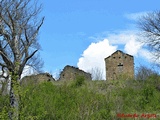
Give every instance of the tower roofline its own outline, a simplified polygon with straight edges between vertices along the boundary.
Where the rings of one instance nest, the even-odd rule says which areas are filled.
[[[114,54],[118,52],[120,52],[128,56],[133,57],[132,55],[122,52],[124,51],[118,50],[116,51],[109,56],[104,59],[107,59],[113,55]]]

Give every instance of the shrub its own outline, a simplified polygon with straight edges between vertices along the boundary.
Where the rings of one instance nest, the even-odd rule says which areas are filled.
[[[78,76],[77,76],[75,81],[74,79],[72,86],[75,87],[79,87],[83,85],[85,80],[84,76]]]

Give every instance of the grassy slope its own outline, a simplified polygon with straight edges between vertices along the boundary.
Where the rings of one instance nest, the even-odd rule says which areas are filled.
[[[155,88],[160,82],[160,78],[156,78],[152,77],[145,81],[126,80],[106,81],[96,81],[84,82],[84,79],[80,77],[77,80],[69,82],[56,82],[52,83],[48,82],[37,85],[30,85],[23,88],[22,93],[23,94],[22,98],[23,104],[22,102],[21,119],[54,120],[105,120],[111,119],[118,120],[117,113],[126,114],[136,114],[140,115],[137,119],[143,119],[140,117],[143,113],[156,114],[158,119],[160,119],[160,92]],[[1,119],[7,115],[7,102],[3,102],[8,99],[1,96],[0,99],[0,117]],[[120,118],[123,119],[125,118]]]

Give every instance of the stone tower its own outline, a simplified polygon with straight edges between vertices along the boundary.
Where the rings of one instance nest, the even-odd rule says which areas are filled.
[[[115,52],[110,56],[106,58],[105,57],[106,73],[106,80],[115,80],[121,77],[122,76],[124,76],[128,78],[134,78],[134,57],[119,50],[118,50]]]

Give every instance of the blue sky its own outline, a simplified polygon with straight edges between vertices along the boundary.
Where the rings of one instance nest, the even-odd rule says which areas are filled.
[[[40,51],[40,55],[44,62],[44,66],[43,71],[49,72],[53,74],[57,71],[62,70],[65,65],[69,65],[76,66],[83,70],[88,71],[92,68],[100,67],[101,70],[104,65],[104,58],[111,54],[116,50],[120,49],[127,53],[131,54],[135,56],[135,66],[138,66],[140,64],[144,64],[143,60],[146,64],[151,63],[149,56],[147,57],[150,53],[145,49],[140,44],[137,39],[137,33],[139,32],[136,25],[137,19],[140,15],[144,14],[151,11],[160,10],[160,1],[158,0],[109,0],[48,0],[44,1],[40,0],[43,5],[43,9],[41,15],[45,16],[45,21],[40,31],[39,36],[40,43],[42,47],[42,51]]]

